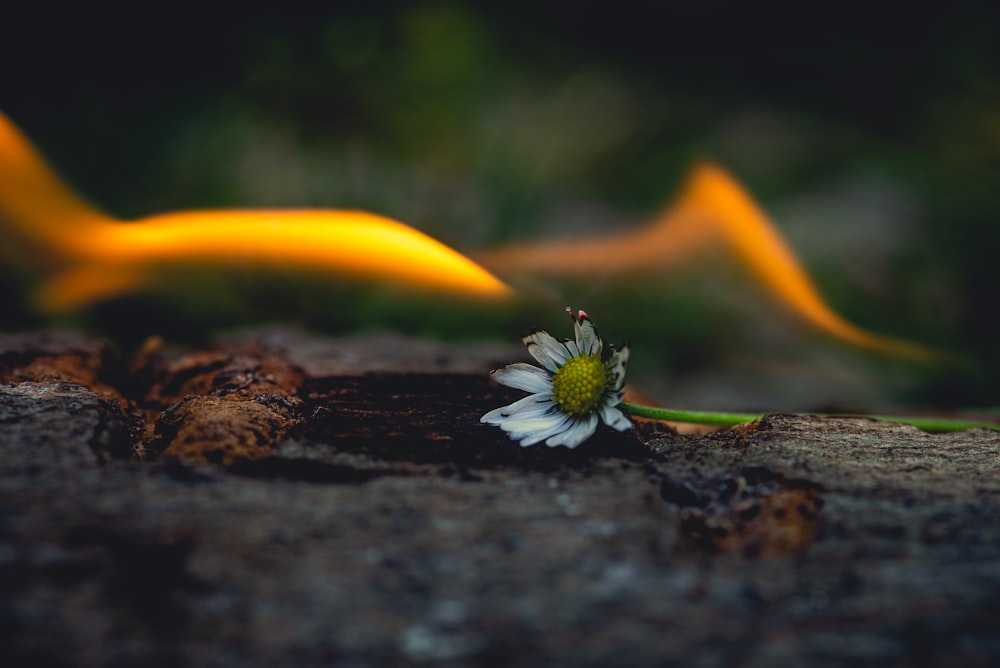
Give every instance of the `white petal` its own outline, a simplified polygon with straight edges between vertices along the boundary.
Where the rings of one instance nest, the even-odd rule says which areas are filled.
[[[552,388],[551,374],[542,369],[526,363],[515,363],[493,371],[491,375],[498,382],[503,385],[533,393],[551,392]]]
[[[570,425],[570,418],[554,408],[546,413],[530,417],[522,417],[518,415],[504,418],[494,423],[506,432],[512,440],[523,441],[521,445],[531,445],[550,436],[564,431]]]
[[[549,371],[553,373],[569,359],[570,351],[554,337],[544,331],[534,331],[523,339],[530,354]]]
[[[527,396],[512,403],[512,404],[496,409],[487,414],[496,413],[505,417],[511,416],[516,414],[521,415],[532,413],[540,414],[551,408],[554,402],[551,393],[535,393]]]
[[[571,418],[562,413],[554,413],[552,423],[543,428],[533,430],[529,433],[516,434],[510,433],[512,439],[519,440],[522,447],[530,446],[561,433],[572,427],[573,422]]]
[[[602,343],[597,333],[596,328],[586,315],[581,312],[580,316],[576,321],[575,326],[576,340],[580,353],[586,355],[600,355],[602,351]]]
[[[612,373],[612,390],[616,391],[621,389],[624,384],[625,376],[630,355],[630,350],[627,344],[620,349],[614,352],[611,357],[610,362]]]
[[[480,418],[480,422],[483,423],[497,425],[504,421],[507,417],[503,411],[508,407],[502,407],[491,410]]]
[[[591,415],[584,419],[573,423],[571,427],[560,434],[553,436],[546,441],[546,445],[553,447],[561,445],[571,448],[575,448],[591,436],[595,432],[598,421],[597,415]]]
[[[610,427],[619,431],[623,431],[631,427],[631,423],[621,410],[610,405],[606,405],[601,408],[600,415],[604,423]]]
[[[514,424],[518,422],[530,421],[540,417],[552,415],[560,412],[558,407],[554,401],[544,401],[519,407],[519,409],[513,412],[506,412],[510,406],[506,406],[502,409],[505,423]],[[532,394],[530,398],[550,397],[550,395]]]
[[[550,409],[552,404],[551,395],[543,394],[532,394],[513,403],[490,411],[481,417],[480,421],[484,423],[493,424],[499,424],[514,414],[523,415],[531,412],[539,415]]]
[[[557,420],[553,419],[542,426],[525,430],[515,430],[507,432],[510,438],[515,441],[519,442],[521,446],[526,447],[537,443],[554,434],[560,433],[566,429],[568,425],[562,420]]]
[[[527,406],[510,415],[511,418],[526,419],[546,415],[558,410],[554,401],[549,396],[548,400],[536,402],[534,405]],[[544,396],[542,395],[532,395],[535,396]]]
[[[480,422],[484,422],[487,424],[499,424],[511,416],[511,409],[519,402],[515,401],[514,403],[507,406],[502,406],[499,408],[495,408],[479,419]],[[524,399],[529,399],[537,395],[532,394]],[[519,399],[518,401],[523,401],[523,399]]]

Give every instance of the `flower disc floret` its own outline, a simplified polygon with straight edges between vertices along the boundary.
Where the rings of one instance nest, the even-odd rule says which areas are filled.
[[[586,355],[572,358],[556,371],[552,380],[552,390],[553,398],[563,412],[571,417],[580,418],[596,414],[604,399],[611,380],[609,370],[598,355]]]

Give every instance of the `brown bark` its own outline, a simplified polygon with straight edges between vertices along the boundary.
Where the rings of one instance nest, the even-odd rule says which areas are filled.
[[[126,360],[104,343],[69,335],[0,337],[0,584],[3,601],[0,652],[18,664],[285,664],[712,665],[990,665],[1000,661],[1000,476],[1000,434],[982,431],[930,436],[913,428],[860,420],[775,416],[721,433],[682,436],[648,423],[629,434],[603,433],[577,450],[517,447],[477,417],[520,394],[490,384],[486,370],[524,354],[517,348],[443,345],[386,335],[335,340],[272,329],[231,337],[206,350],[180,354],[155,341]]]

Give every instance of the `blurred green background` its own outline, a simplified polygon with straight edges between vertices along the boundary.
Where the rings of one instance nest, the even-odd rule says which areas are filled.
[[[1000,204],[1000,7],[957,4],[928,10],[838,5],[833,8],[717,3],[625,3],[593,9],[517,2],[339,3],[321,9],[185,13],[146,8],[106,15],[79,8],[48,15],[16,11],[1,44],[0,108],[19,124],[72,185],[105,210],[126,219],[164,210],[209,207],[359,207],[402,220],[464,252],[514,240],[566,237],[622,229],[644,222],[671,200],[693,160],[710,156],[731,170],[771,214],[837,312],[863,327],[963,354],[965,363],[928,367],[878,357],[814,333],[764,295],[734,263],[719,262],[689,271],[626,281],[558,284],[553,298],[494,313],[468,304],[416,303],[357,285],[303,284],[282,279],[195,277],[168,295],[128,297],[55,322],[30,312],[19,277],[4,269],[2,330],[75,325],[110,336],[129,347],[152,333],[193,342],[221,328],[278,320],[338,333],[381,327],[452,339],[513,338],[536,325],[569,335],[562,305],[585,307],[610,340],[632,340],[635,381],[658,399],[692,407],[786,409],[1000,404],[996,264]]]

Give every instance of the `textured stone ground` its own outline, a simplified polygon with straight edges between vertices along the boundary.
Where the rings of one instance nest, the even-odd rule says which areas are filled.
[[[605,434],[577,450],[519,449],[477,417],[519,394],[490,385],[486,370],[523,354],[519,347],[452,347],[387,335],[334,340],[278,330],[237,335],[204,350],[177,352],[155,340],[128,357],[99,341],[72,335],[8,335],[0,339],[0,646],[5,665],[66,666],[111,665],[591,665],[771,666],[775,665],[984,666],[1000,664],[1000,434],[980,430],[941,436],[857,419],[824,420],[776,416],[719,434],[682,436],[647,423],[628,435]]]

